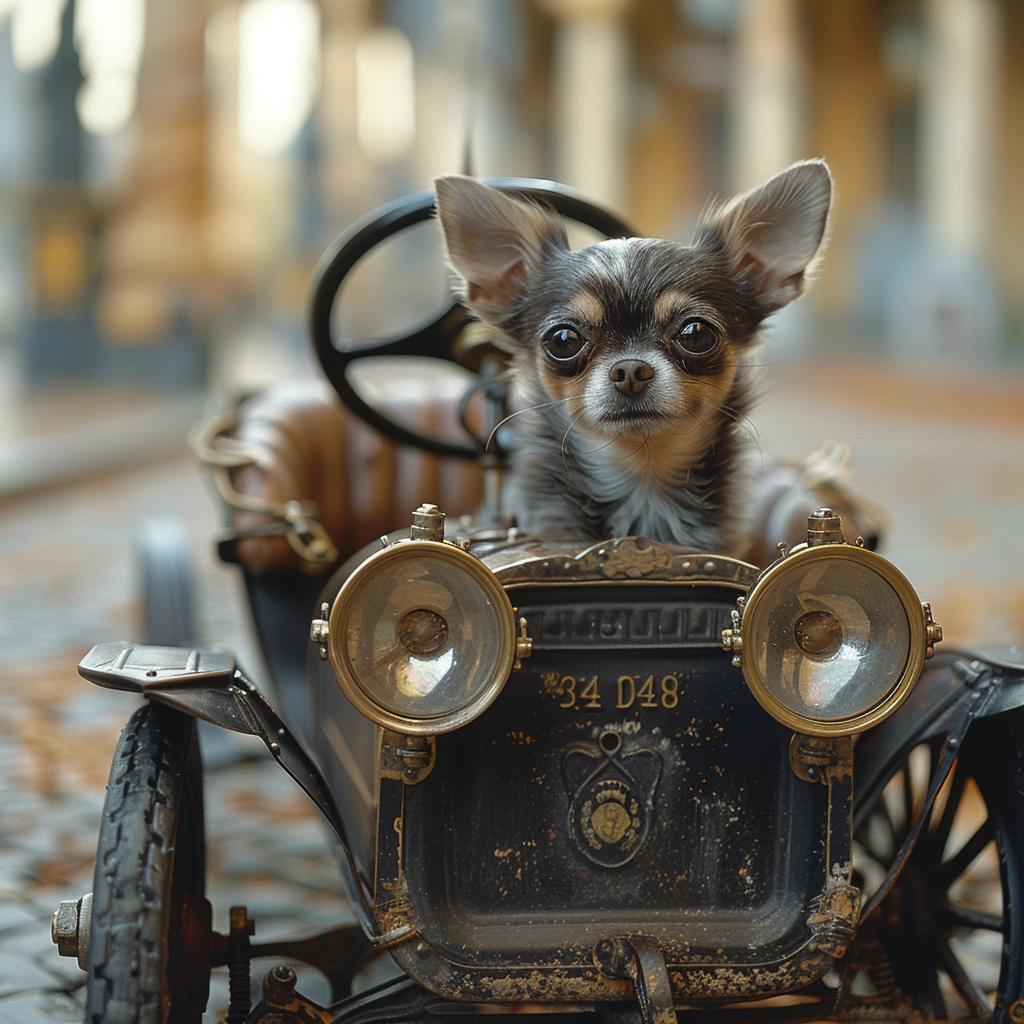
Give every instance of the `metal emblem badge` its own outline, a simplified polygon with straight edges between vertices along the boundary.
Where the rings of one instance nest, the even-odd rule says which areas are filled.
[[[574,743],[563,758],[563,776],[570,799],[568,818],[569,833],[578,849],[593,863],[610,868],[621,867],[633,859],[647,840],[653,821],[653,800],[662,771],[662,756],[652,749],[637,749],[623,753],[621,735],[608,731],[602,734],[598,743]]]

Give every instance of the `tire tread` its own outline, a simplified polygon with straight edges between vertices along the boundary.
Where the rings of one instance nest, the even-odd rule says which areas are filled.
[[[170,896],[174,849],[174,833],[195,725],[191,718],[163,706],[147,703],[133,714],[121,736],[113,758],[99,835],[93,894],[93,919],[89,953],[86,1024],[163,1024],[164,949],[166,942],[166,909]]]

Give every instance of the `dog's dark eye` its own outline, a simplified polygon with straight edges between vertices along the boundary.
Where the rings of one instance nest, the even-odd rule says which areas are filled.
[[[718,331],[710,324],[703,320],[693,319],[685,323],[674,339],[677,345],[685,352],[691,354],[704,354],[712,350],[717,344],[719,340]]]
[[[563,361],[572,359],[579,355],[587,343],[586,339],[574,328],[562,325],[551,329],[544,337],[543,345],[546,352],[555,360]]]

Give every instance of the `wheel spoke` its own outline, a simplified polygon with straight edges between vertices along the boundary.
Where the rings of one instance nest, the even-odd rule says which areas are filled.
[[[915,823],[922,828],[914,849],[880,908],[878,938],[892,964],[896,984],[912,1000],[916,1012],[927,1020],[946,1021],[952,1016],[974,1019],[992,1017],[992,1001],[1012,1001],[1019,993],[1020,969],[1011,965],[1019,957],[1018,912],[1008,901],[1005,876],[999,902],[989,890],[1000,881],[989,869],[993,841],[1000,840],[1000,856],[1024,830],[1012,831],[999,840],[1000,826],[1007,820],[998,800],[993,804],[987,773],[980,781],[971,769],[975,748],[954,760],[944,741],[916,748],[890,776],[884,794],[863,817],[866,826],[857,836],[865,870],[873,856],[886,871],[894,859],[881,849],[891,835],[899,851],[902,813],[906,812],[908,828],[914,825],[914,793],[920,801],[921,774],[931,761],[928,778],[934,781],[936,769],[952,768],[927,817]],[[992,963],[1002,939],[1001,987],[997,987]],[[1014,823],[1024,814],[1024,793],[1022,789],[1015,811]]]
[[[946,973],[964,1004],[974,1017],[987,1018],[991,1013],[991,1007],[985,994],[971,977],[967,973],[946,941],[939,941],[936,945],[936,951],[942,968]]]
[[[927,1006],[931,1012],[931,1020],[944,1020],[947,1016],[946,1006],[940,990],[938,976],[935,970],[928,968],[926,976],[922,979],[917,987],[915,1001]]]
[[[885,799],[880,799],[877,806],[881,819],[891,838],[893,843],[893,849],[898,850],[901,844],[900,838]]]
[[[1006,930],[1006,924],[1002,916],[971,908],[960,906],[946,906],[936,913],[941,923],[947,926],[971,929],[979,929],[1002,933]]]
[[[936,874],[936,883],[942,892],[947,891],[954,881],[959,878],[974,860],[995,837],[995,822],[989,816],[985,821],[955,856],[941,866]]]
[[[876,811],[869,815],[862,825],[857,838],[865,852],[881,867],[886,868],[891,859],[892,853],[879,848],[878,832],[881,828],[891,835],[891,824],[887,823],[884,816]]]
[[[927,838],[927,843],[935,861],[941,863],[954,819],[962,798],[967,778],[967,773],[958,762],[951,780],[947,800],[941,817],[935,829]]]
[[[902,774],[902,789],[904,808],[903,834],[900,838],[900,843],[906,835],[912,823],[915,805],[910,767],[909,762],[904,767]]]

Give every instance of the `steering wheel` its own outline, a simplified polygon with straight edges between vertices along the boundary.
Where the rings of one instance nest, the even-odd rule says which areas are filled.
[[[366,253],[391,236],[431,217],[435,208],[434,192],[423,191],[387,204],[353,225],[335,241],[318,266],[312,304],[311,327],[317,354],[326,375],[345,404],[363,420],[392,439],[435,454],[478,459],[484,446],[461,445],[418,433],[394,421],[366,402],[354,389],[347,375],[348,367],[361,358],[388,356],[425,356],[443,360],[478,371],[457,344],[462,331],[474,319],[461,301],[455,301],[444,312],[402,335],[373,340],[336,338],[331,314],[344,279]],[[607,238],[628,237],[636,234],[613,214],[583,198],[580,194],[554,182],[534,179],[512,178],[487,181],[489,185],[512,189],[545,202],[564,217],[596,230]]]

